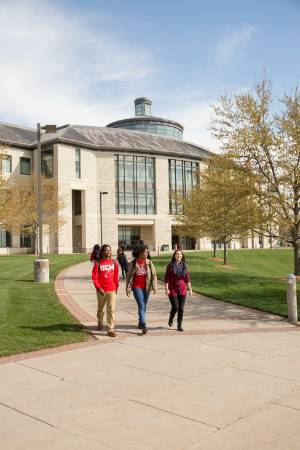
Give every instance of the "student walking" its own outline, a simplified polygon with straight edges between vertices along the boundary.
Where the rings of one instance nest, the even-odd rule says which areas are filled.
[[[180,250],[176,250],[173,255],[171,260],[166,269],[165,278],[165,286],[166,294],[169,298],[172,307],[171,309],[168,323],[171,328],[173,325],[173,320],[177,312],[177,331],[183,331],[182,324],[183,319],[185,302],[187,293],[187,287],[188,285],[189,295],[192,296],[192,290],[189,273],[185,261],[184,253]]]
[[[100,248],[99,244],[95,244],[93,249],[90,255],[90,260],[92,263],[96,261],[98,261],[99,263],[100,257]]]
[[[128,262],[125,254],[122,248],[120,246],[117,251],[117,259],[120,265],[122,273],[122,278],[125,279],[128,269]]]
[[[139,317],[138,328],[141,329],[143,334],[147,334],[146,317],[146,311],[147,303],[149,298],[150,292],[156,293],[157,283],[157,278],[155,268],[151,260],[147,258],[148,254],[148,250],[147,246],[143,245],[134,249],[132,254],[134,258],[129,264],[126,280],[126,293],[129,298],[131,289],[138,306],[138,315]]]
[[[92,273],[92,279],[97,292],[98,306],[97,316],[98,320],[98,329],[102,331],[103,327],[104,311],[106,307],[107,334],[112,337],[116,336],[114,329],[115,303],[116,292],[118,288],[118,263],[111,258],[111,247],[105,243],[100,250],[100,257],[99,262],[95,260]]]

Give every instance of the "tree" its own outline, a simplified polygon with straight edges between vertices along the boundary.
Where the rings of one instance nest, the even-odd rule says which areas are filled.
[[[274,112],[275,107],[270,81],[262,80],[255,85],[254,90],[250,92],[221,97],[219,105],[214,107],[215,115],[211,127],[213,136],[218,139],[225,153],[231,157],[238,165],[252,173],[256,178],[254,195],[261,210],[265,216],[265,221],[257,231],[273,238],[282,239],[290,243],[294,249],[294,274],[300,275],[300,170],[299,166],[300,158],[300,96],[297,86],[290,95],[286,94],[280,99],[282,109],[279,113]],[[270,231],[270,219],[273,225]]]
[[[255,181],[250,172],[242,167],[236,165],[234,161],[230,158],[225,156],[215,156],[209,161],[207,169],[202,171],[200,175],[200,185],[196,188],[185,198],[181,199],[182,206],[181,212],[178,216],[178,220],[180,227],[193,236],[208,236],[214,241],[219,240],[223,242],[224,246],[224,264],[227,265],[227,245],[232,239],[239,238],[245,235],[253,226],[259,222],[258,209],[253,197],[253,185]]]
[[[5,227],[5,220],[7,216],[7,211],[9,202],[8,199],[8,187],[7,178],[3,173],[2,169],[3,165],[3,160],[5,159],[6,155],[6,149],[4,146],[0,146],[0,227]]]
[[[32,234],[33,251],[37,252],[37,248],[36,244],[39,224],[38,225],[37,204],[37,193],[35,188],[36,184],[36,175],[32,174],[32,183],[23,184],[17,183],[8,183],[8,206],[6,210],[5,227],[11,232]],[[52,178],[42,177],[42,195],[43,217],[43,224],[49,226],[50,233],[57,233],[59,229],[63,226],[65,220],[60,213],[65,205],[62,197],[58,193],[57,182]]]

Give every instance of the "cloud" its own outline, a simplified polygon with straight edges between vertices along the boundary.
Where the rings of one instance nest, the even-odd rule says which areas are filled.
[[[1,0],[0,5],[1,26],[0,31],[0,58],[1,62],[0,77],[0,118],[4,121],[16,121],[20,123],[34,125],[37,121],[59,123],[78,123],[102,125],[122,114],[122,110],[126,110],[135,83],[148,77],[155,72],[152,56],[144,49],[133,46],[119,34],[113,18],[97,16],[92,17],[81,12],[72,12],[71,8],[66,10],[50,1],[31,0],[22,2],[15,0]],[[117,96],[117,87],[122,84],[127,86],[126,94],[119,94],[119,102],[112,102],[111,96]]]
[[[237,51],[243,48],[252,38],[256,30],[254,26],[250,25],[246,25],[238,30],[233,30],[229,32],[223,36],[221,38],[217,44],[216,48],[216,52],[218,60],[223,63],[229,62]]]

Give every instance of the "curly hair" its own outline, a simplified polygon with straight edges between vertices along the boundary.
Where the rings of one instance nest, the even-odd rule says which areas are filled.
[[[100,252],[100,259],[104,259],[104,251],[106,248],[110,248],[111,250],[111,246],[107,244],[103,244],[101,247]]]
[[[133,251],[132,252],[132,256],[136,259],[138,259],[142,253],[146,250],[148,250],[148,246],[146,245],[142,245],[135,247]]]

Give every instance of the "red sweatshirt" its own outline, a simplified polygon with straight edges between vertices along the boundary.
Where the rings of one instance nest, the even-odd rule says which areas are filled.
[[[95,288],[97,289],[101,288],[104,292],[108,292],[117,291],[119,282],[118,269],[118,264],[114,260],[110,259],[108,260],[100,260],[100,262],[95,262],[93,268],[92,274],[92,278]]]

